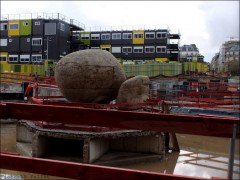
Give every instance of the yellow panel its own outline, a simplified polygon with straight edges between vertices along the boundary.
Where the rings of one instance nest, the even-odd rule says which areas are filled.
[[[167,58],[155,58],[155,61],[166,62],[170,60]]]
[[[99,48],[104,49],[109,48],[109,52],[111,52],[111,45],[109,44],[104,44],[99,46],[101,47]]]
[[[19,25],[19,20],[9,20],[8,25],[9,29],[8,30],[8,36],[19,36],[20,32],[19,28],[20,30]],[[10,24],[18,24],[18,29],[11,30],[10,28]]]
[[[133,30],[133,35],[132,44],[144,44],[144,30],[135,30],[134,32]],[[136,39],[135,35],[138,34],[142,37],[137,37]]]
[[[3,70],[2,68],[3,72],[11,72],[11,68],[10,64],[6,63],[7,62],[2,62],[1,65],[3,65]]]
[[[103,45],[105,44],[99,46],[102,48],[111,48],[111,45],[107,44]]]
[[[2,73],[3,72],[9,71],[9,65],[7,61],[6,61],[1,62],[0,60],[0,64],[1,68],[0,68]],[[0,52],[0,56],[6,56],[6,58],[8,58],[7,55],[8,57],[8,52]]]
[[[8,52],[0,52],[0,55],[8,55]]]

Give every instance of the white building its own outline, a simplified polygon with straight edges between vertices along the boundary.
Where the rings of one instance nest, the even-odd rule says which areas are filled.
[[[204,56],[202,56],[199,52],[199,50],[195,44],[192,44],[188,45],[184,45],[180,47],[180,61],[183,62],[190,62],[194,61],[203,62],[204,60]]]
[[[230,51],[235,45],[236,49],[238,45],[239,47],[239,42],[240,42],[238,38],[230,38],[230,40],[225,41],[221,46],[219,50],[219,58],[218,67],[219,71],[224,71],[224,66],[226,62],[230,60],[237,55],[239,58],[239,50],[238,52],[234,52],[233,53],[234,49],[231,51]],[[233,55],[234,53],[234,57]]]

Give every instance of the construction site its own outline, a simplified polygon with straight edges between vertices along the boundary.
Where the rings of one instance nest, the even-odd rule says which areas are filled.
[[[186,75],[168,76],[161,75],[150,78],[148,98],[141,102],[128,103],[124,102],[119,103],[114,100],[107,103],[91,103],[71,102],[62,94],[56,81],[56,77],[48,76],[32,76],[20,74],[1,73],[1,94],[0,117],[3,128],[4,122],[13,120],[16,124],[16,153],[4,151],[4,145],[1,149],[1,159],[0,168],[31,173],[42,174],[41,179],[48,179],[49,175],[60,178],[85,179],[204,179],[199,176],[173,174],[174,168],[171,173],[162,173],[140,170],[132,170],[120,167],[132,164],[159,160],[164,162],[169,152],[180,152],[179,141],[179,134],[193,135],[229,139],[227,167],[224,175],[217,176],[212,175],[209,179],[234,179],[239,178],[239,133],[239,82],[237,78],[208,76],[190,76]],[[127,77],[127,81],[133,77]]]

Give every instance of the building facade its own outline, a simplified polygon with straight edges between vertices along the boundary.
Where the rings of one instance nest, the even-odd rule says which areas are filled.
[[[133,61],[137,63],[143,63],[148,60],[157,61],[167,62],[172,61],[179,61],[179,46],[178,42],[174,44],[170,43],[171,40],[180,40],[180,34],[171,34],[168,28],[165,29],[137,30],[113,30],[115,31],[110,30],[106,31],[107,30],[101,31],[85,31],[80,33],[76,32],[75,37],[80,40],[83,44],[83,49],[101,49],[106,50],[112,53],[117,59],[125,61]]]
[[[238,38],[230,38],[230,39],[226,41],[221,45],[219,49],[218,56],[214,56],[211,61],[211,69],[216,73],[228,72],[230,70],[229,68],[233,62],[234,63],[237,65],[239,65],[239,48],[240,42]]]
[[[239,39],[235,38],[230,38],[230,39],[226,41],[220,46],[219,53],[219,59],[218,68],[220,72],[222,72],[226,71],[226,69],[225,65],[227,61],[228,57],[227,59],[227,54],[230,50],[233,47],[240,44],[238,43],[240,42]]]
[[[191,44],[189,45],[184,45],[180,47],[180,62],[191,62],[195,61],[200,62],[204,62],[204,56],[201,55],[199,51],[199,50],[195,44]]]
[[[189,45],[184,45],[180,47],[180,62],[183,63],[183,72],[186,74],[190,74],[202,72],[207,72],[208,70],[208,64],[204,62],[204,56],[200,54],[199,50],[195,44],[191,44]]]
[[[12,16],[8,15],[4,17],[1,17],[0,30],[0,58],[2,66],[1,67],[1,72],[5,71],[6,72],[24,72],[24,71],[20,70],[21,66],[13,66],[16,68],[12,70],[11,65],[15,64],[20,65],[43,65],[46,60],[51,60],[56,61],[67,54],[72,53],[71,39],[71,35],[73,31],[78,31],[84,29],[84,25],[72,19],[70,19],[58,13],[54,14],[37,13],[35,14],[16,15]],[[2,68],[5,63],[5,69]],[[25,73],[28,71],[26,68]]]

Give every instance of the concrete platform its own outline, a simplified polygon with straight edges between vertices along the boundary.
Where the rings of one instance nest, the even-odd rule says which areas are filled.
[[[141,161],[151,160],[163,158],[165,153],[164,139],[164,134],[162,133],[150,131],[130,130],[119,130],[103,132],[91,132],[70,130],[48,129],[37,126],[34,122],[22,120],[17,123],[16,137],[17,152],[23,155],[34,157],[41,157],[59,160],[63,160],[76,162],[91,163],[105,165],[121,165],[125,163],[135,163]]]

